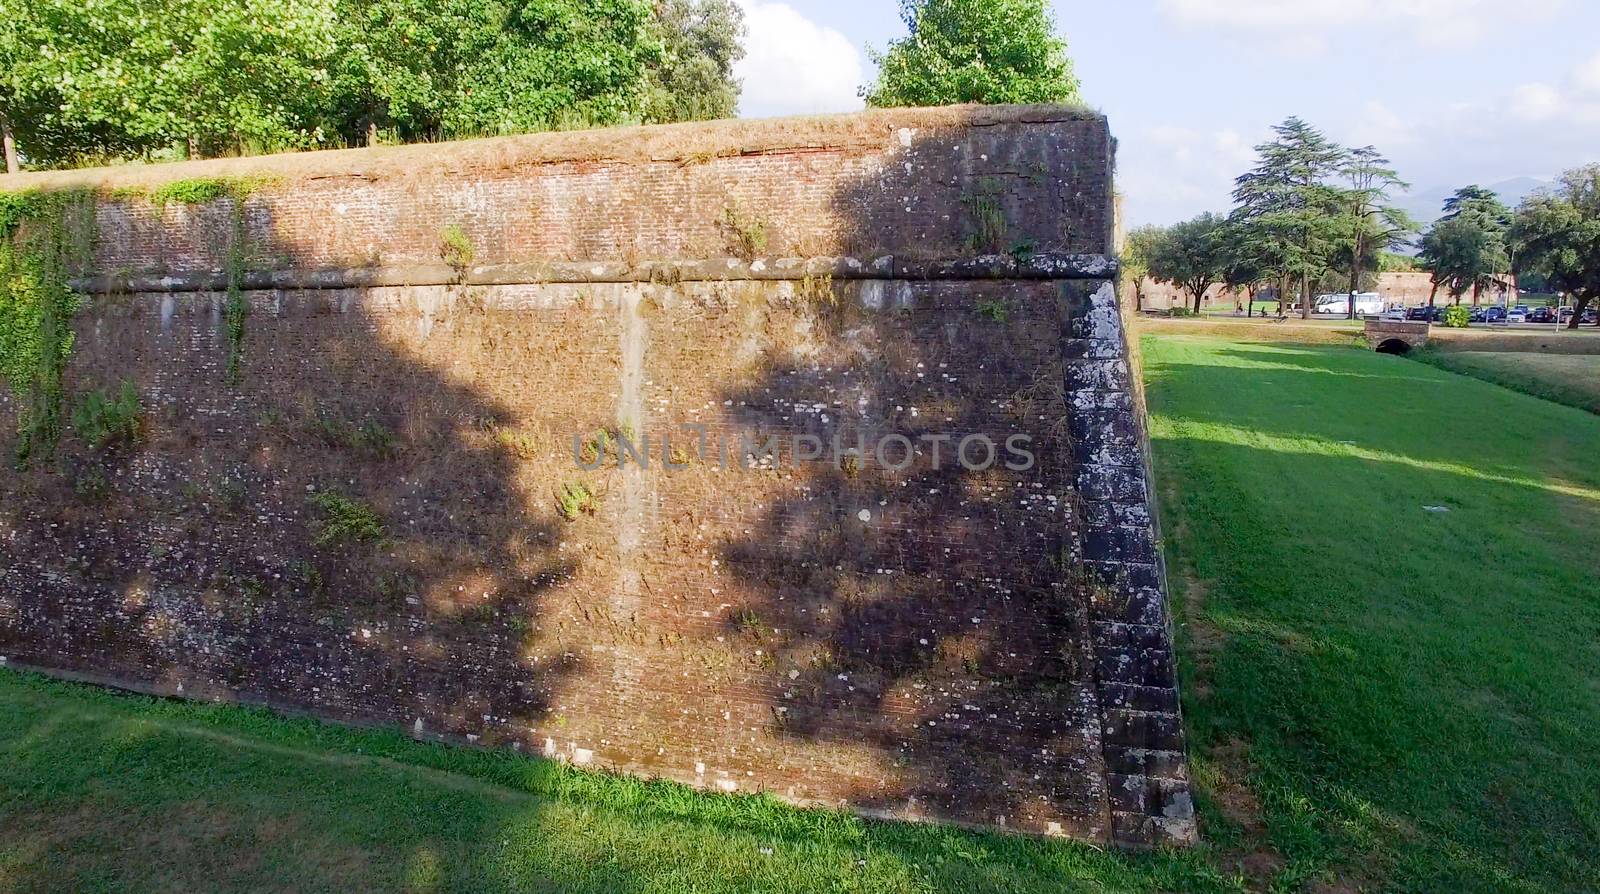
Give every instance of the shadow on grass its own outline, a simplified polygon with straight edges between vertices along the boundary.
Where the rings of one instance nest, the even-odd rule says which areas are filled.
[[[1399,360],[1325,349],[1261,349],[1156,340],[1147,347],[1153,436],[1173,567],[1182,570],[1174,596],[1183,632],[1185,710],[1199,755],[1243,779],[1261,807],[1265,838],[1288,860],[1280,880],[1344,873],[1355,883],[1383,889],[1473,891],[1588,891],[1597,870],[1592,846],[1600,812],[1600,720],[1593,648],[1600,612],[1592,596],[1600,567],[1591,536],[1600,518],[1595,473],[1568,468],[1559,456],[1600,449],[1600,423],[1572,427],[1572,413],[1452,377],[1409,383]],[[1327,369],[1399,373],[1392,387],[1321,373]],[[1409,404],[1410,413],[1385,413],[1382,406]]]
[[[1111,855],[1083,845],[863,820],[835,811],[800,811],[759,796],[709,796],[675,785],[598,774],[500,751],[427,746],[390,732],[344,728],[252,710],[130,697],[12,672],[0,672],[0,833],[0,877],[14,890],[105,889],[509,891],[989,890],[1055,891],[1076,878],[1105,891],[1231,890],[1213,878],[1197,853],[1142,857]]]

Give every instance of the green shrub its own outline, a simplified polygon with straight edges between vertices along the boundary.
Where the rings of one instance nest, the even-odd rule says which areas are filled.
[[[979,303],[977,310],[980,315],[994,322],[1003,323],[1007,321],[1009,316],[1008,306],[1004,300],[986,300]]]
[[[374,542],[382,540],[385,534],[385,527],[376,512],[368,506],[336,492],[326,491],[312,495],[309,501],[323,513],[323,518],[317,523],[314,544],[322,548],[330,548],[365,542]]]
[[[562,517],[570,521],[575,519],[581,514],[591,514],[597,509],[597,499],[584,483],[578,482],[567,482],[556,493],[557,507]]]
[[[440,258],[459,273],[465,271],[472,263],[475,257],[474,247],[469,237],[459,225],[452,224],[440,228]]]
[[[1442,325],[1449,328],[1467,328],[1470,321],[1470,311],[1467,307],[1459,305],[1453,305],[1445,309],[1442,320]]]
[[[724,208],[724,213],[721,225],[730,241],[732,249],[737,256],[747,261],[752,261],[766,251],[769,239],[768,226],[765,220],[759,218],[745,217],[740,210],[732,206]]]
[[[142,407],[137,392],[131,383],[123,381],[119,393],[113,396],[97,389],[83,395],[75,407],[72,418],[78,437],[92,450],[97,451],[109,448],[130,445],[138,441],[143,429]]]

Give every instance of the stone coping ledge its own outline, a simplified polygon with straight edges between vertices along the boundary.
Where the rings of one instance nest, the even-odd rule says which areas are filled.
[[[245,272],[238,285],[245,289],[332,289],[448,285],[532,285],[550,283],[652,283],[801,280],[807,277],[830,277],[842,280],[995,280],[1108,279],[1116,277],[1118,265],[1114,258],[1097,254],[1040,253],[1021,258],[1000,254],[959,259],[923,260],[885,256],[869,260],[846,257],[744,259],[730,258],[629,263],[618,261],[543,261],[473,266],[461,269],[442,264],[258,271]],[[157,274],[101,274],[74,280],[72,286],[81,293],[98,294],[224,291],[229,285],[225,270],[214,269]]]

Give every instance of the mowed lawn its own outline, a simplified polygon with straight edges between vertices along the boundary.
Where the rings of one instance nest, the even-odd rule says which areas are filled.
[[[398,733],[348,729],[246,709],[151,700],[0,670],[0,891],[1035,892],[1277,891],[1592,891],[1600,881],[1600,418],[1408,361],[1345,348],[1244,345],[1178,335],[1145,339],[1153,431],[1179,618],[1184,680],[1206,844],[1183,854],[1119,855],[1080,845],[859,820],[836,812],[794,810],[764,798],[723,796],[575,771],[514,754],[420,744]]]
[[[1503,385],[1513,389],[1600,414],[1600,356],[1588,355],[1509,352],[1454,352],[1430,352],[1423,355],[1427,362],[1444,369]]]
[[[1152,430],[1180,628],[1186,708],[1212,846],[1255,852],[1249,861],[1290,891],[1305,883],[1342,884],[1337,890],[1531,892],[1600,890],[1600,417],[1402,359],[1348,348],[1256,345],[1158,335],[1144,341]]]

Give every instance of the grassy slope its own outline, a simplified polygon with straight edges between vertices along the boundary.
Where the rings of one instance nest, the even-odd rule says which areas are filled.
[[[1595,549],[1600,525],[1600,418],[1396,358],[1341,348],[1244,345],[1182,337],[1153,337],[1144,344],[1152,426],[1181,621],[1188,717],[1206,791],[1212,841],[1248,845],[1249,834],[1229,832],[1224,815],[1245,827],[1259,815],[1282,886],[1342,874],[1375,889],[1431,891],[1588,891],[1600,878],[1600,550]]]
[[[760,797],[705,795],[684,788],[580,772],[513,754],[421,744],[390,732],[347,729],[240,708],[157,701],[0,670],[0,891],[359,891],[718,892],[1133,891],[1223,889],[1200,853],[1126,857],[1078,845],[898,824],[870,823],[830,811],[799,811]]]
[[[1417,358],[1441,368],[1505,386],[1511,389],[1600,414],[1600,356],[1497,352],[1423,352]]]
[[[1240,863],[1286,890],[1351,872],[1372,889],[1445,891],[1590,890],[1600,873],[1600,558],[1593,546],[1600,516],[1600,419],[1406,361],[1343,348],[1285,348],[1159,336],[1145,344],[1157,453],[1180,600],[1186,688],[1209,846],[1191,854],[1119,857],[1080,846],[855,820],[833,812],[799,812],[760,798],[718,796],[576,772],[515,755],[417,744],[395,733],[350,730],[243,709],[154,701],[0,671],[0,892],[40,890],[793,891],[1218,891]]]

